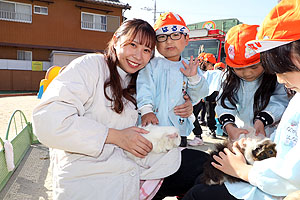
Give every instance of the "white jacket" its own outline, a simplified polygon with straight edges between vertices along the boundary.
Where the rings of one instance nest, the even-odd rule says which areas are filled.
[[[226,183],[227,188],[231,194],[240,199],[253,200],[261,200],[259,199],[274,200],[281,199],[291,193],[300,190],[300,160],[299,156],[300,152],[300,145],[299,141],[300,133],[300,109],[299,105],[300,95],[298,92],[292,99],[284,113],[276,131],[275,141],[276,145],[277,153],[276,157],[254,162],[253,166],[248,176],[250,184],[242,182],[238,183]]]
[[[137,111],[132,103],[128,102],[124,104],[124,111],[119,115],[111,109],[111,102],[105,98],[103,89],[104,83],[109,76],[109,71],[103,55],[97,54],[90,54],[79,58],[70,63],[65,70],[54,79],[49,86],[43,96],[40,103],[33,111],[33,122],[34,132],[42,143],[51,148],[51,162],[53,166],[54,186],[53,184],[54,199],[75,200],[89,199],[94,200],[102,200],[106,199],[115,200],[133,200],[139,198],[140,180],[155,179],[163,178],[172,174],[178,170],[181,160],[180,149],[174,149],[164,154],[153,154],[147,158],[148,167],[144,168],[138,165],[126,156],[123,149],[113,144],[105,144],[109,128],[123,129],[136,125],[138,115]],[[122,81],[123,87],[127,87],[128,81],[127,74],[122,70],[118,68]]]

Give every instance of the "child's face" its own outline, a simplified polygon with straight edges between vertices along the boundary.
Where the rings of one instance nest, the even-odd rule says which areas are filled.
[[[167,37],[167,40],[163,42],[156,42],[156,46],[159,53],[169,60],[174,61],[179,61],[180,59],[181,54],[184,49],[188,44],[189,37],[188,35],[184,36],[183,34],[179,33],[177,34],[181,34],[181,38],[178,40],[172,40],[171,37]]]
[[[141,44],[143,43],[138,39],[142,37],[140,37],[137,35],[133,41],[128,41],[128,37],[124,36],[119,37],[114,45],[116,52],[117,57],[118,59],[118,63],[121,68],[128,73],[134,73],[139,70],[143,68],[149,61],[151,57],[152,53],[152,52],[151,48]]]
[[[213,64],[209,62],[205,62],[206,68],[208,70],[213,70],[214,69],[214,65]]]
[[[276,73],[278,82],[284,84],[286,88],[291,88],[289,89],[293,90],[297,92],[300,92],[300,59],[299,56],[295,55],[292,54],[291,59],[295,65],[299,70],[299,71],[287,72],[279,74],[277,74]]]
[[[261,64],[262,63],[258,63],[258,64],[243,68],[233,68],[233,69],[236,74],[236,75],[245,80],[249,82],[256,80],[257,78],[261,76],[262,73],[264,73],[264,70]]]

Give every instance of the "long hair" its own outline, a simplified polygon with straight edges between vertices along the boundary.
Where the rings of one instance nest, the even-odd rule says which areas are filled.
[[[117,55],[115,50],[114,45],[118,39],[122,36],[127,38],[123,46],[131,42],[138,36],[141,43],[146,46],[151,48],[152,52],[155,47],[155,32],[152,27],[149,23],[143,20],[139,19],[132,19],[124,22],[117,30],[114,34],[114,37],[110,40],[106,49],[104,53],[106,60],[110,73],[109,78],[105,81],[104,86],[104,94],[107,99],[112,102],[112,108],[115,112],[120,114],[124,109],[124,104],[121,98],[124,98],[131,102],[136,106],[136,100],[134,96],[136,93],[136,81],[138,72],[128,75],[132,77],[131,78],[128,87],[123,89],[121,83],[121,79],[117,69],[118,61]],[[111,96],[108,95],[106,89],[110,88],[112,92]]]
[[[225,73],[226,77],[225,81],[222,82],[221,86],[223,90],[222,94],[220,95],[219,99],[221,99],[221,104],[224,108],[233,110],[237,108],[236,104],[238,103],[237,94],[238,91],[240,87],[241,82],[241,78],[236,75],[232,67],[228,66]],[[264,109],[266,108],[270,100],[270,98],[275,90],[277,83],[277,79],[275,74],[271,74],[264,72],[261,78],[260,84],[258,88],[255,92],[254,99],[253,111],[255,116]],[[228,100],[232,106],[227,105],[226,106],[225,101],[227,98]]]

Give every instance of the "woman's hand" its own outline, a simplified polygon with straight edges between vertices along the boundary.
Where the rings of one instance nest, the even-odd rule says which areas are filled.
[[[248,130],[239,128],[237,128],[234,124],[230,123],[231,124],[227,124],[225,127],[225,129],[228,135],[230,140],[234,141],[238,139],[241,134],[247,134],[249,133]]]
[[[189,65],[186,64],[185,61],[182,61],[183,64],[185,68],[180,68],[180,71],[187,77],[191,77],[197,75],[197,69],[199,64],[199,60],[197,58],[194,62],[193,56],[190,57]]]
[[[145,126],[149,124],[153,124],[155,125],[159,123],[159,121],[155,114],[152,112],[145,114],[141,117],[141,122],[142,120],[141,125],[144,126]]]
[[[266,136],[265,128],[263,122],[260,120],[255,120],[254,125],[255,130],[256,128],[256,135],[260,134],[264,134],[262,135]]]
[[[187,118],[188,117],[192,114],[193,114],[193,106],[190,99],[188,95],[184,95],[185,103],[178,106],[175,106],[174,108],[174,112],[177,116],[178,115],[183,118]]]
[[[246,181],[248,181],[248,176],[249,172],[252,167],[252,166],[247,164],[245,159],[243,155],[236,146],[233,146],[233,152],[226,148],[225,147],[224,152],[220,152],[218,156],[214,155],[213,157],[217,163],[213,162],[211,163],[214,167],[227,174],[235,177],[240,178]]]
[[[109,131],[106,141],[106,143],[110,144],[114,144],[127,151],[131,153],[135,156],[141,158],[143,158],[148,155],[148,154],[152,149],[152,143],[143,137],[141,134],[146,134],[149,132],[139,127],[131,127],[121,130],[119,130],[110,128]]]

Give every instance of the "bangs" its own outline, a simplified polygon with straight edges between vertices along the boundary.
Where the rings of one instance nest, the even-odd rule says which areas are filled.
[[[132,42],[135,38],[139,44],[144,45],[152,50],[154,50],[156,42],[155,33],[152,27],[150,28],[142,25],[134,29],[130,30],[127,34],[127,35],[131,35],[127,42]]]
[[[264,68],[266,73],[273,74],[277,73],[281,74],[287,72],[296,71],[296,68],[293,63],[291,59],[291,51],[293,42],[288,44],[284,45],[278,47],[261,53],[261,62]]]
[[[152,33],[151,35],[148,31],[142,30],[140,30],[137,34],[137,38],[140,44],[143,45],[147,46],[148,47],[152,50],[155,48],[156,42],[156,38],[152,36],[154,35]]]

